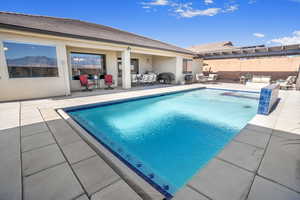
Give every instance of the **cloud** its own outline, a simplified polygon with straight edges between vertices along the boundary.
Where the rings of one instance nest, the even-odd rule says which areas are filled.
[[[260,33],[253,33],[253,37],[254,36],[258,38],[264,38],[266,36],[264,34]]]
[[[185,9],[187,10],[179,9],[178,9],[174,11],[180,15],[180,16],[185,18],[189,18],[197,16],[214,16],[218,14],[219,12],[220,14],[221,9],[219,8],[210,8],[202,10],[194,9],[190,8],[192,9]]]
[[[215,3],[214,2],[213,0],[204,0],[204,2],[206,5],[211,4]]]
[[[167,10],[182,18],[190,18],[198,16],[214,16],[220,13],[229,13],[238,10],[239,6],[237,5],[229,5],[225,6],[225,8],[214,7],[199,9],[194,7],[192,2],[187,2],[183,3],[182,1],[168,0],[153,0],[149,1],[146,1],[142,2],[142,8],[146,9],[148,12],[152,10],[155,10],[154,7],[161,6],[166,6],[170,9]],[[203,0],[206,5],[214,3],[214,0]]]
[[[223,12],[228,13],[233,12],[237,10],[238,10],[239,6],[237,5],[233,5],[229,6],[223,10]]]
[[[167,0],[152,0],[154,1],[146,2],[141,3],[145,5],[158,6],[164,6],[169,5],[170,2]]]
[[[292,34],[292,36],[290,36],[278,38],[273,39],[268,42],[270,43],[274,43],[284,45],[299,44],[300,44],[300,30],[296,31],[295,30]]]

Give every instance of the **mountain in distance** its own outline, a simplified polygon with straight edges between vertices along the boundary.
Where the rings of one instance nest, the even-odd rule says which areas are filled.
[[[7,65],[10,67],[48,67],[57,67],[57,62],[56,58],[52,58],[45,56],[26,56],[26,57],[11,59],[7,59]]]

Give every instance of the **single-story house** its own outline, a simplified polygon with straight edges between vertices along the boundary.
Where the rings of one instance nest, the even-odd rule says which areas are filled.
[[[300,66],[300,44],[281,46],[276,46],[268,47],[264,45],[238,47],[233,45],[233,43],[229,41],[221,42],[198,45],[193,46],[187,49],[196,53],[199,57],[203,59],[203,71],[208,73],[210,72],[218,74],[218,78],[222,81],[239,81],[240,77],[246,74],[257,75],[264,75],[271,76],[273,81],[280,79],[285,79],[289,76],[296,76]]]
[[[106,26],[72,19],[4,12],[0,12],[0,101],[5,101],[38,98],[65,95],[70,95],[72,91],[80,90],[81,88],[78,76],[83,73],[96,75],[107,74],[112,74],[114,81],[114,86],[120,86],[124,88],[131,88],[131,73],[137,73],[142,74],[149,71],[157,73],[170,72],[175,75],[175,79],[174,83],[177,84],[181,82],[186,71],[195,74],[201,71],[202,59],[194,59],[195,55],[192,51],[152,39],[131,33]],[[99,87],[106,87],[100,81]]]

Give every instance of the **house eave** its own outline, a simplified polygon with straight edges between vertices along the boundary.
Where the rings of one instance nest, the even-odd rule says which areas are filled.
[[[49,35],[54,36],[71,38],[78,39],[94,41],[110,43],[124,45],[139,47],[148,49],[159,50],[177,53],[196,56],[196,54],[192,52],[189,53],[189,52],[174,50],[156,47],[152,47],[144,45],[139,45],[137,44],[111,40],[103,39],[94,37],[84,36],[66,33],[64,33],[52,31],[38,29],[26,27],[14,25],[2,23],[0,23],[0,28],[3,28],[12,30],[23,31],[41,34]]]

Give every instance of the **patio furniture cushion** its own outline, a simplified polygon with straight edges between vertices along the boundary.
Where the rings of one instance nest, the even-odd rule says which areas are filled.
[[[208,79],[206,80],[210,81],[214,81],[217,80],[217,76],[219,75],[216,74],[209,74]]]
[[[207,80],[207,75],[206,77],[203,73],[199,73],[195,75],[196,81],[199,82],[206,82]]]
[[[107,85],[112,85],[113,83],[113,76],[109,74],[105,75],[105,79],[104,77],[105,83]]]
[[[90,86],[95,85],[95,83],[89,83],[88,79],[88,75],[86,74],[82,75],[79,76],[80,83],[82,87],[86,87],[87,90]]]
[[[271,76],[262,76],[254,75],[251,81],[253,83],[270,83],[271,79]]]

